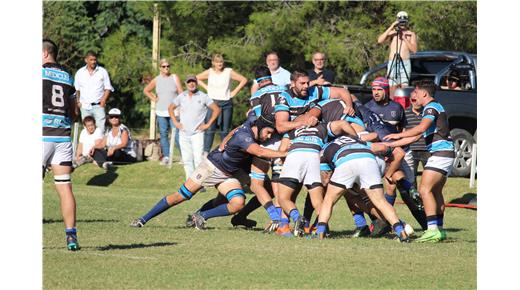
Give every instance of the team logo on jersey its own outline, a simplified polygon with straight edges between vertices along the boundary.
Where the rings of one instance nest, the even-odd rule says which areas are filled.
[[[391,115],[392,117],[396,117],[397,113],[396,111],[391,111]]]
[[[245,140],[247,142],[253,142],[253,139],[250,137],[246,137]]]

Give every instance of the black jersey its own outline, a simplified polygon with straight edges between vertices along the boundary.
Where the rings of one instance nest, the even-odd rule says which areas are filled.
[[[73,80],[70,74],[63,69],[59,64],[53,63],[47,63],[42,66],[43,94],[42,129],[43,141],[48,142],[70,142],[71,128],[72,119],[69,114],[71,106],[75,106],[75,89],[73,85]]]
[[[292,130],[286,134],[291,140],[291,144],[288,152],[301,151],[314,152],[319,153],[321,149],[328,140],[329,137],[334,138],[335,136],[330,129],[330,123],[319,123],[315,126],[311,127],[303,127]]]
[[[279,97],[287,97],[283,95],[288,95],[285,87],[271,84],[261,88],[252,95],[250,99],[250,103],[253,113],[258,117],[262,116],[268,121],[274,124],[275,120],[274,116],[275,112],[275,106],[279,101]]]
[[[362,141],[357,138],[350,136],[340,136],[324,146],[320,154],[320,170],[332,170],[340,165],[344,162],[354,159],[363,158],[370,158],[375,159],[375,156],[371,150],[371,143]]]
[[[361,119],[357,116],[351,116],[344,114],[344,112],[346,105],[344,101],[340,99],[327,99],[320,102],[314,107],[321,111],[320,116],[320,120],[326,123],[339,120],[344,120],[350,123],[355,123],[365,128],[365,125]]]

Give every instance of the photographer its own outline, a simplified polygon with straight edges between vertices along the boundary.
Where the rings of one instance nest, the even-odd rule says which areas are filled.
[[[391,88],[390,91],[390,95],[393,96],[393,92],[397,86],[402,87],[408,86],[411,70],[410,53],[415,53],[417,50],[417,41],[416,34],[409,30],[408,14],[404,11],[400,11],[397,15],[397,20],[391,24],[387,30],[378,37],[378,44],[382,44],[390,40],[390,51],[387,72]]]

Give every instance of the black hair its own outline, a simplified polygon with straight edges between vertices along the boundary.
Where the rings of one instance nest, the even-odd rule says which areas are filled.
[[[291,74],[290,80],[292,81],[296,81],[298,78],[302,77],[309,76],[308,72],[304,70],[296,69]]]
[[[93,56],[97,58],[97,53],[91,50],[90,50],[86,53],[85,57]]]
[[[425,80],[421,80],[414,83],[414,85],[420,89],[424,90],[428,93],[430,97],[434,97],[436,89],[436,85],[435,84],[432,80],[428,79],[423,79]]]
[[[264,65],[260,65],[260,66],[255,67],[255,79],[257,79],[268,76],[270,77],[271,75],[271,73],[268,67]]]
[[[56,61],[58,54],[58,49],[57,45],[51,40],[49,39],[43,39],[42,48],[43,51],[47,51]]]
[[[82,124],[85,125],[86,125],[87,122],[93,122],[95,126],[96,122],[94,117],[89,115],[89,116],[84,117],[82,121]]]

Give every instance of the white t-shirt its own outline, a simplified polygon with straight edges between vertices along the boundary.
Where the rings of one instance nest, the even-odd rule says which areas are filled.
[[[232,68],[226,68],[220,73],[216,73],[214,69],[210,67],[209,71],[208,82],[208,95],[211,99],[215,100],[226,101],[231,98],[230,90],[231,78],[231,74]]]
[[[82,155],[84,156],[88,156],[90,151],[94,146],[96,140],[103,139],[103,133],[102,133],[100,128],[96,127],[95,131],[91,134],[89,134],[85,128],[81,131],[79,139],[79,143],[82,143]]]

